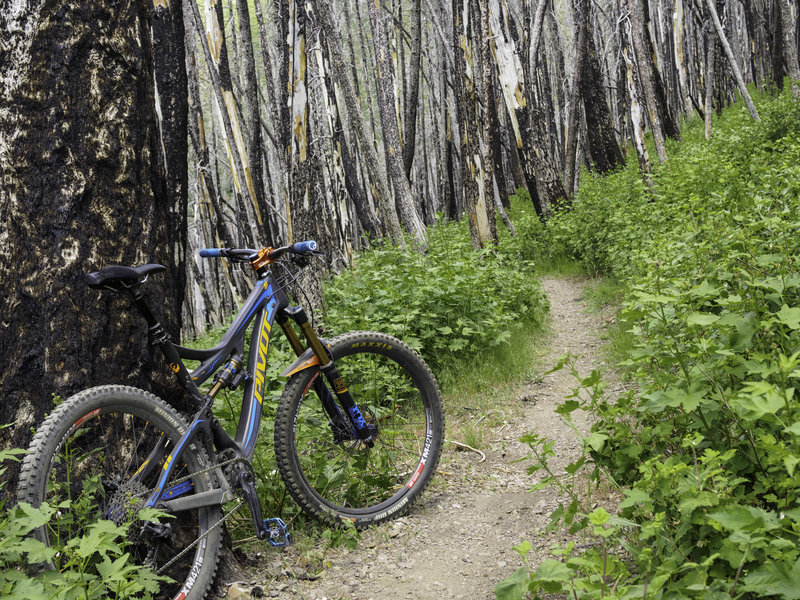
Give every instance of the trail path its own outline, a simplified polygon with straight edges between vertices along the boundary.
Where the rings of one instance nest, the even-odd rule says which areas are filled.
[[[452,444],[446,444],[440,471],[418,504],[403,518],[363,534],[356,550],[334,549],[324,557],[324,571],[304,580],[301,554],[267,554],[268,569],[242,587],[249,597],[255,582],[267,597],[312,600],[451,600],[494,600],[494,586],[521,566],[521,559],[512,547],[527,539],[534,546],[529,556],[534,564],[547,556],[550,545],[564,533],[541,534],[560,499],[551,488],[535,492],[527,491],[539,478],[526,472],[527,461],[515,462],[529,455],[529,449],[517,439],[533,430],[555,441],[553,465],[563,474],[563,467],[581,455],[575,434],[554,411],[556,405],[576,387],[576,380],[564,369],[523,385],[513,395],[520,408],[508,407],[509,420],[483,434],[485,461],[481,462],[478,454],[464,451]],[[586,283],[580,278],[545,278],[542,283],[551,303],[551,333],[542,363],[542,371],[548,370],[567,352],[578,357],[576,365],[582,376],[601,366],[600,347],[601,318],[588,312],[581,298]],[[228,597],[237,597],[232,589]]]

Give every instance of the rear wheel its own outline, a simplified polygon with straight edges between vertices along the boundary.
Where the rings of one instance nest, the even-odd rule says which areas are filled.
[[[275,433],[275,452],[281,474],[292,496],[306,511],[326,521],[350,520],[359,528],[398,517],[413,503],[428,483],[438,463],[444,436],[444,417],[441,397],[435,378],[421,357],[408,346],[395,338],[377,332],[351,332],[330,340],[330,350],[339,372],[368,424],[377,428],[377,436],[372,447],[332,426],[318,396],[321,387],[315,379],[324,377],[317,368],[302,370],[290,379],[279,403]]]
[[[120,386],[102,386],[78,393],[59,406],[45,421],[35,436],[21,469],[18,500],[38,506],[44,502],[59,508],[58,517],[34,532],[37,539],[61,551],[49,566],[58,570],[66,559],[63,547],[69,540],[85,534],[92,523],[105,519],[127,528],[126,543],[133,560],[171,578],[175,582],[162,585],[159,598],[202,600],[216,571],[221,528],[211,528],[221,519],[221,508],[217,506],[181,511],[161,520],[169,527],[155,535],[144,530],[138,515],[187,426],[173,409],[155,396],[138,389]],[[198,473],[208,466],[204,451],[193,444],[184,450],[165,488],[173,497],[186,496],[212,489],[211,473]],[[198,540],[194,548],[184,551]]]

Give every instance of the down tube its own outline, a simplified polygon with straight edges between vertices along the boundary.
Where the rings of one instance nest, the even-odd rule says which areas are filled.
[[[272,326],[280,305],[279,298],[280,294],[270,294],[272,283],[269,279],[269,286],[266,292],[271,296],[255,319],[250,345],[247,368],[251,376],[245,384],[243,402],[235,440],[246,458],[251,459],[257,441],[266,384],[266,365]]]

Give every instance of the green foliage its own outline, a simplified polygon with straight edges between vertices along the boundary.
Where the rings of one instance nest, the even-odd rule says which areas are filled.
[[[342,273],[326,286],[325,294],[328,310],[325,321],[329,329],[340,332],[356,329],[375,329],[398,337],[420,352],[437,375],[441,377],[485,353],[506,345],[521,326],[539,327],[547,309],[547,300],[534,276],[533,262],[519,253],[518,245],[504,243],[496,252],[473,250],[465,221],[460,223],[440,223],[430,229],[427,252],[418,252],[411,247],[399,248],[389,245],[376,248],[360,256],[355,268]]]
[[[166,580],[147,568],[133,563],[126,548],[129,544],[126,535],[129,524],[116,525],[110,521],[100,520],[91,524],[83,535],[69,540],[61,540],[49,547],[30,536],[33,531],[60,517],[60,510],[65,506],[53,507],[45,503],[37,509],[24,502],[9,509],[0,501],[0,596],[9,600],[28,600],[32,598],[43,598],[63,600],[88,600],[104,598],[151,598],[159,592],[159,582]],[[61,570],[31,569],[31,565],[46,564],[57,555]],[[0,462],[17,459],[22,450],[0,450]],[[146,518],[155,520],[158,515],[148,514]]]
[[[645,193],[632,166],[603,180],[589,177],[572,212],[555,216],[546,231],[553,246],[583,262],[588,270],[608,273],[619,279],[627,290],[623,321],[630,324],[634,343],[622,365],[639,381],[640,391],[614,400],[595,394],[588,400],[570,400],[593,415],[592,435],[603,443],[589,444],[584,451],[594,460],[595,478],[603,473],[626,493],[617,516],[624,524],[586,524],[583,530],[595,542],[586,553],[563,548],[561,586],[580,597],[651,598],[800,598],[800,480],[797,476],[800,456],[800,273],[797,260],[800,250],[800,107],[788,94],[760,101],[763,122],[753,122],[740,107],[728,111],[717,124],[712,141],[703,141],[699,126],[688,130],[683,145],[672,147],[670,162],[654,172],[655,198]],[[525,590],[537,595],[539,576],[527,570]],[[577,513],[592,521],[591,506],[580,500]]]
[[[520,331],[539,328],[547,310],[547,301],[534,275],[533,257],[529,245],[505,236],[495,251],[476,251],[472,247],[466,223],[439,223],[429,231],[429,245],[423,254],[409,246],[403,249],[392,246],[377,247],[359,256],[355,269],[344,272],[327,283],[324,290],[327,310],[322,327],[328,336],[360,329],[378,330],[397,336],[420,352],[441,381],[446,384],[455,381],[459,370],[472,361],[480,360],[473,370],[482,373],[494,362],[505,361],[510,353],[525,355],[511,345]],[[294,358],[283,336],[278,334],[271,340],[259,441],[253,459],[258,478],[257,487],[266,515],[281,517],[297,526],[305,517],[291,501],[278,473],[272,446],[275,411],[284,383],[278,375]],[[240,413],[241,393],[222,390],[215,401],[215,414],[227,431],[233,434]],[[521,229],[529,228],[528,239],[534,239],[534,230],[542,231],[542,226],[531,208],[529,216],[520,218]],[[222,328],[186,345],[209,347],[218,343],[227,328]],[[328,538],[331,545],[352,542],[351,538],[340,532]],[[244,536],[250,535],[249,517],[241,519]]]

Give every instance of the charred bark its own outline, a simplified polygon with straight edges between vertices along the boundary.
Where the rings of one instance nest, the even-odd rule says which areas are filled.
[[[378,104],[382,134],[388,169],[388,174],[394,188],[397,211],[400,221],[418,246],[425,246],[427,242],[427,233],[417,211],[416,203],[403,167],[402,146],[400,140],[394,92],[394,78],[386,24],[386,17],[379,2],[368,2],[369,15],[372,29],[376,63],[376,80],[378,92]]]
[[[587,35],[584,61],[580,83],[580,94],[583,101],[587,130],[589,152],[593,168],[600,173],[607,173],[624,164],[624,160],[615,134],[613,118],[603,87],[605,80],[601,71],[593,36]]]
[[[422,39],[421,22],[421,11],[420,0],[414,0],[412,7],[411,22],[412,26],[411,35],[411,53],[408,71],[408,95],[405,106],[405,127],[403,141],[403,163],[406,176],[410,181],[415,152],[417,124],[417,118],[419,99],[421,72]]]
[[[348,76],[348,67],[343,61],[344,54],[341,45],[341,35],[331,6],[326,2],[315,1],[314,5],[330,51],[334,76],[341,90],[348,113],[348,119],[358,141],[372,184],[374,195],[390,236],[397,243],[403,243],[402,231],[395,207],[391,201],[391,194],[385,171],[383,169],[374,145],[367,135],[367,128],[354,87]]]
[[[167,191],[164,199],[167,211],[168,227],[182,252],[173,254],[170,269],[175,274],[176,296],[175,300],[179,308],[183,304],[186,286],[186,254],[188,227],[187,219],[188,185],[188,95],[183,7],[181,0],[174,0],[168,3],[162,0],[153,0],[151,20],[155,77],[155,96],[159,106],[157,111]]]
[[[150,351],[145,323],[119,295],[86,289],[84,274],[110,264],[138,265],[147,262],[165,263],[169,270],[147,285],[146,293],[165,326],[177,336],[179,325],[180,275],[173,266],[183,257],[182,236],[171,230],[174,205],[167,192],[154,101],[154,70],[149,3],[108,4],[80,0],[56,3],[30,2],[20,11],[0,13],[4,41],[0,65],[0,96],[4,99],[0,114],[0,255],[0,311],[3,328],[0,421],[16,425],[0,432],[0,445],[28,446],[31,428],[51,409],[54,392],[64,397],[90,385],[117,382],[149,388],[170,400],[171,378],[161,376],[161,358]]]

